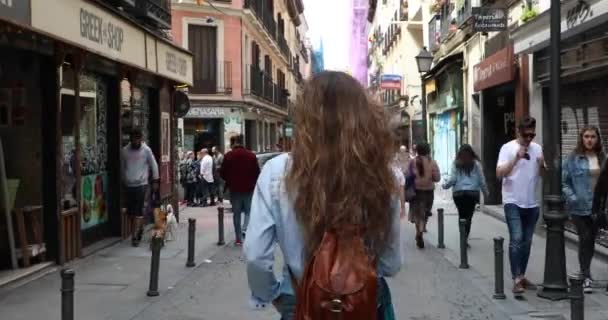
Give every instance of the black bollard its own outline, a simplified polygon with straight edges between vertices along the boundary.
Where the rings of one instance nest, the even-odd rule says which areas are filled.
[[[217,210],[218,210],[218,240],[217,245],[220,246],[225,245],[224,234],[224,210],[223,206],[219,206]]]
[[[70,269],[62,269],[60,274],[62,279],[61,288],[61,320],[74,320],[74,280],[75,274],[74,270]]]
[[[493,296],[494,299],[505,299],[506,297],[504,293],[504,250],[503,248],[504,238],[500,237],[496,237],[494,240],[494,251],[495,273],[495,292]]]
[[[154,237],[152,240],[152,252],[151,261],[149,289],[147,295],[151,297],[159,295],[158,286],[159,274],[160,252],[162,245],[163,238],[159,237]]]
[[[468,263],[467,248],[466,230],[466,226],[467,220],[465,219],[461,219],[459,220],[460,242],[460,250],[461,262],[459,268],[464,269],[468,269],[469,267]]]
[[[190,218],[188,220],[189,227],[188,225],[188,250],[187,254],[188,254],[187,260],[186,267],[193,267],[196,265],[195,262],[195,239],[196,223],[196,219]]]
[[[584,320],[584,299],[583,286],[584,276],[578,272],[577,274],[569,276],[570,284],[570,292],[569,296],[570,300],[571,316],[570,320]]]
[[[445,247],[444,240],[444,210],[443,208],[439,208],[437,209],[438,215],[437,214],[438,222],[438,244],[437,248],[442,249],[446,248]]]

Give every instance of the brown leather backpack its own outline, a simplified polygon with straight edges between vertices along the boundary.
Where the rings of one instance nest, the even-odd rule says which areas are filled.
[[[296,303],[295,320],[377,320],[377,276],[375,259],[369,257],[363,240],[360,236],[351,237],[347,240],[340,237],[333,232],[326,232],[317,250],[312,257],[305,268],[303,278],[298,286],[292,276],[296,290]]]

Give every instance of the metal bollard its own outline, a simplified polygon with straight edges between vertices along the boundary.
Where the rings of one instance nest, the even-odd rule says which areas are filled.
[[[584,276],[578,272],[577,274],[569,276],[570,284],[570,290],[569,299],[570,297],[571,320],[584,320],[584,299],[583,286]]]
[[[60,273],[62,281],[61,286],[61,320],[74,320],[74,280],[75,274],[74,270],[70,269],[62,269]]]
[[[439,208],[437,209],[438,215],[437,214],[438,222],[438,244],[437,248],[442,249],[446,248],[445,247],[444,240],[444,210],[443,208]]]
[[[504,238],[502,237],[497,237],[493,239],[494,241],[494,251],[495,273],[495,292],[493,296],[494,299],[504,299],[507,297],[504,293],[504,248],[503,250]]]
[[[461,219],[459,220],[460,242],[460,252],[461,262],[459,268],[463,269],[467,269],[469,268],[468,259],[467,244],[466,233],[466,224],[467,220],[465,219]]]
[[[147,295],[151,297],[159,295],[158,286],[159,274],[160,252],[162,245],[163,238],[159,237],[154,237],[152,240],[152,252],[151,261],[150,276],[149,289]]]
[[[218,240],[217,245],[220,246],[225,245],[224,234],[224,210],[223,206],[219,207],[218,208]]]
[[[195,239],[196,223],[196,219],[190,218],[188,220],[188,250],[187,254],[188,254],[186,265],[186,267],[193,267],[196,265],[195,262]]]

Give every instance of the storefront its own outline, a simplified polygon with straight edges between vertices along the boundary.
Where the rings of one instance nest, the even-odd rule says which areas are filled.
[[[516,63],[511,44],[495,53],[488,56],[478,64],[474,66],[474,91],[480,93],[481,109],[481,137],[482,151],[480,155],[484,164],[486,178],[489,190],[489,197],[484,199],[485,204],[490,205],[502,203],[501,194],[501,183],[494,172],[501,146],[515,138],[516,80]]]
[[[174,164],[176,151],[171,132],[176,127],[173,115],[172,97],[176,85],[192,85],[192,58],[189,52],[176,47],[167,40],[155,35],[118,13],[84,0],[64,1],[57,0],[25,1],[0,5],[0,27],[0,99],[0,140],[3,144],[0,164],[4,164],[5,177],[0,176],[0,189],[3,211],[10,212],[0,223],[0,236],[9,239],[0,245],[0,268],[26,267],[33,263],[52,261],[61,264],[86,254],[89,245],[98,241],[124,236],[126,231],[122,216],[120,149],[128,142],[128,132],[134,127],[141,127],[160,165],[161,179],[161,197],[165,203],[172,203],[177,208],[174,192]]]
[[[218,147],[223,151],[227,150],[230,146],[230,137],[243,133],[242,129],[243,125],[241,108],[237,107],[216,107],[194,104],[188,113],[184,118],[184,139],[183,146],[185,151],[199,151],[204,148]]]
[[[464,100],[463,99],[463,87],[462,54],[456,54],[445,59],[436,65],[431,71],[431,80],[427,80],[425,85],[432,81],[436,87],[429,94],[427,91],[427,109],[430,117],[429,122],[429,140],[431,143],[433,157],[437,162],[443,176],[448,174],[456,155],[457,151],[463,140],[464,126],[462,125]]]

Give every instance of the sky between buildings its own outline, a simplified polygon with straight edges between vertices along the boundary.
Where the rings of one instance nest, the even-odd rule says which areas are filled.
[[[348,11],[350,0],[304,0],[305,11],[304,13],[309,26],[309,31],[308,35],[312,42],[314,48],[318,48],[322,39],[324,50],[324,59],[325,69],[348,71],[349,65],[349,41],[350,31],[349,20],[350,14]]]

